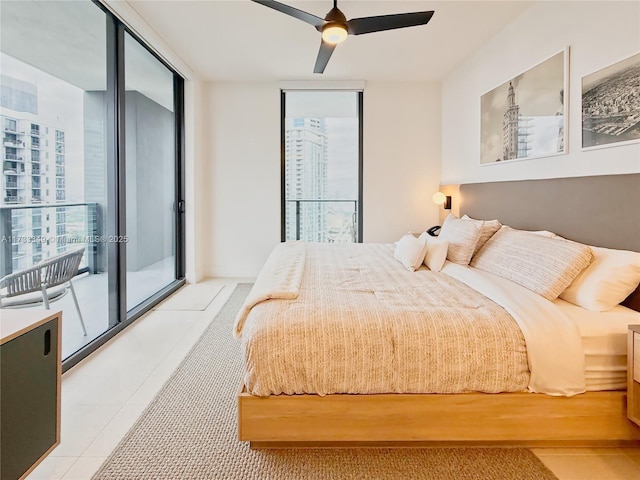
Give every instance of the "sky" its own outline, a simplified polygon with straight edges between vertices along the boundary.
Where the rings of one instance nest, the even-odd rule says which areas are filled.
[[[328,177],[327,196],[332,199],[358,199],[358,118],[327,118],[326,123],[328,142]]]
[[[607,67],[597,71],[584,77],[582,81],[582,89],[583,93],[605,80],[610,76],[640,63],[640,53],[627,58]]]

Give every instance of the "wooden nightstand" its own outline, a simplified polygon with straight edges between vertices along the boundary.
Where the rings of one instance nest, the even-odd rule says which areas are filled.
[[[629,325],[628,336],[627,365],[628,378],[627,385],[627,417],[636,424],[640,426],[640,325]]]

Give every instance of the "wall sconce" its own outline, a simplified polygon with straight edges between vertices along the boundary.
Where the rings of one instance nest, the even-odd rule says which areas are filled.
[[[452,197],[448,196],[441,192],[437,192],[433,194],[432,199],[434,203],[438,205],[443,205],[444,210],[451,210],[452,206]]]

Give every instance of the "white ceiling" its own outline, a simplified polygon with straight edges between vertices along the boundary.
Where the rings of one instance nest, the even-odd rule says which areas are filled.
[[[337,47],[323,75],[312,74],[321,36],[311,25],[248,0],[127,0],[130,4],[195,73],[209,80],[272,80],[349,79],[391,81],[410,81],[439,80],[533,3],[529,1],[427,1],[349,0],[339,1],[338,5],[348,19],[369,16],[428,10],[434,10],[435,14],[428,25],[350,37]],[[332,7],[332,0],[314,1],[281,1],[322,18]]]

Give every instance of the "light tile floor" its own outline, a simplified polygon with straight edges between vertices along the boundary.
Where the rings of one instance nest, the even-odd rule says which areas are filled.
[[[225,285],[205,311],[177,312],[154,310],[128,328],[82,362],[63,375],[62,388],[62,442],[27,478],[31,480],[89,480],[133,424],[198,339],[232,292],[238,281],[251,281],[251,279],[210,279],[206,281]],[[540,448],[533,451],[561,480],[640,480],[640,448],[555,448]]]

